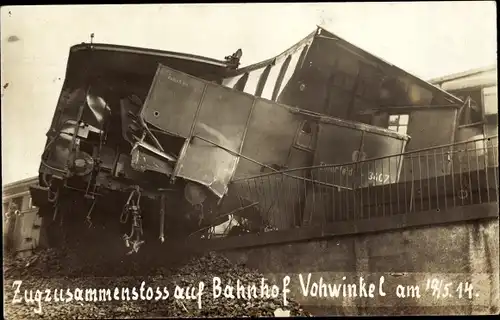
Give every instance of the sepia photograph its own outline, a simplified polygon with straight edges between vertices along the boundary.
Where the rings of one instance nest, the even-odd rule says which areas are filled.
[[[443,315],[492,315],[500,313],[498,108],[497,91],[497,9],[494,1],[396,2],[65,5],[1,6],[1,116],[3,247],[3,313],[5,319],[103,319]]]

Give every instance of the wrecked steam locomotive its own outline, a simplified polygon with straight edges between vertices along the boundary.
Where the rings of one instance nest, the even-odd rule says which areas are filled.
[[[39,214],[58,225],[81,224],[121,225],[132,232],[123,235],[126,244],[136,252],[146,239],[185,237],[200,229],[212,226],[223,217],[233,214],[254,223],[255,228],[279,228],[283,226],[269,218],[254,200],[232,191],[232,180],[272,171],[311,166],[315,164],[351,162],[403,152],[409,137],[404,134],[365,124],[331,117],[319,113],[285,105],[225,86],[222,82],[238,67],[241,50],[221,61],[190,55],[100,44],[82,44],[71,48],[63,87],[47,137],[39,171],[39,185],[31,188],[34,204],[40,208]],[[353,188],[373,183],[365,175],[346,184],[340,181],[334,185],[340,188]],[[394,183],[399,177],[395,174],[374,183]],[[293,219],[299,226],[303,218],[299,216]],[[106,232],[123,231],[109,226]],[[393,167],[399,167],[401,163],[388,163]],[[300,179],[312,179],[305,173]],[[48,237],[57,231],[51,228]],[[362,140],[372,142],[363,146]]]

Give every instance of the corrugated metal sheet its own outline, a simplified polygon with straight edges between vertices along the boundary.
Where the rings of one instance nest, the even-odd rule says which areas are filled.
[[[302,67],[300,62],[305,55],[313,39],[316,32],[313,32],[303,39],[276,57],[238,69],[231,77],[227,78],[223,81],[223,85],[227,87],[234,88],[237,82],[246,74],[248,74],[248,79],[243,91],[250,94],[259,96],[266,99],[276,101],[283,90],[289,82],[296,70]],[[263,78],[266,68],[269,68],[267,77]],[[262,93],[260,94],[256,91],[262,86]]]
[[[268,77],[261,82],[263,86],[263,91],[260,96],[267,99],[276,101],[292,77],[296,70],[301,67],[298,64],[303,53],[302,51],[308,46],[308,43],[301,43],[301,44],[290,49],[285,53],[277,57],[267,64],[260,66],[256,69],[252,69],[252,67],[248,67],[247,72],[250,74],[244,92],[251,94],[256,94],[256,90],[263,74],[266,68],[270,67],[269,73]]]

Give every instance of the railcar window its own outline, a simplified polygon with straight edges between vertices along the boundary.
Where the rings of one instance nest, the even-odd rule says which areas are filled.
[[[313,133],[312,132],[311,126],[309,122],[307,121],[306,120],[303,124],[301,131],[304,133],[309,134]]]
[[[409,121],[409,115],[407,114],[397,114],[395,115],[390,115],[389,118],[389,124],[388,129],[391,130],[404,134],[408,133],[407,132],[408,125]]]
[[[304,148],[308,150],[312,150],[313,148],[313,138],[312,129],[311,125],[309,121],[304,121],[302,124],[300,129],[297,135],[296,141],[296,145],[302,148]]]

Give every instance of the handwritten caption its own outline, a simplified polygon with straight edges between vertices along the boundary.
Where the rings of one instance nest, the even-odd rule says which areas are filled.
[[[229,280],[225,281],[219,277],[213,277],[210,289],[202,280],[193,285],[182,286],[174,285],[173,290],[166,287],[155,287],[147,286],[145,281],[140,282],[140,287],[103,289],[87,288],[65,289],[23,289],[23,280],[17,280],[13,282],[14,295],[12,300],[13,304],[25,303],[29,305],[35,305],[33,311],[38,314],[42,314],[42,303],[47,302],[69,303],[73,301],[78,302],[133,301],[141,300],[148,301],[164,301],[170,299],[195,301],[199,309],[203,308],[203,296],[208,294],[211,299],[239,299],[243,300],[262,299],[276,299],[281,297],[284,307],[289,304],[292,277],[285,275],[279,285],[270,283],[268,279],[261,277],[260,282],[247,284],[240,280],[233,281]],[[370,282],[361,276],[354,282],[347,282],[345,276],[334,282],[327,282],[321,276],[318,281],[313,281],[311,274],[298,274],[297,279],[299,285],[297,290],[303,297],[322,298],[371,298],[393,296],[402,299],[418,299],[425,296],[437,299],[442,299],[454,297],[460,299],[472,299],[479,296],[478,292],[470,282],[448,282],[435,278],[429,278],[424,283],[412,285],[398,285],[390,288],[386,287],[386,280],[383,275],[374,282]]]

